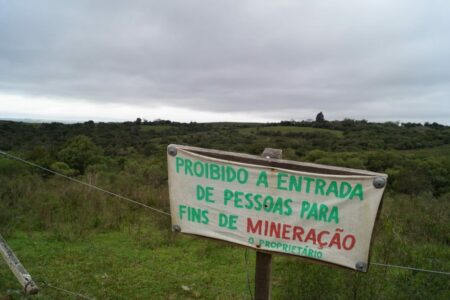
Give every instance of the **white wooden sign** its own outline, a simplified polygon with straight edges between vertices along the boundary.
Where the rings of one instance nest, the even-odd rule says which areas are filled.
[[[387,175],[367,171],[282,160],[263,158],[255,156],[186,146],[168,145],[168,162],[170,201],[173,229],[177,231],[226,241],[265,251],[295,255],[330,263],[361,271],[367,271],[369,252],[374,224],[386,184]]]

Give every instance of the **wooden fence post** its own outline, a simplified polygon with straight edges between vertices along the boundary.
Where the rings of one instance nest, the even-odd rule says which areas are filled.
[[[18,280],[27,294],[37,294],[39,290],[38,288],[32,279],[30,275],[20,262],[16,256],[3,238],[0,233],[0,252],[11,270]]]
[[[267,300],[271,298],[271,282],[272,260],[272,254],[267,253],[259,251],[257,251],[256,254],[255,279],[255,300]],[[271,158],[282,159],[282,149],[265,148],[261,156],[265,158]]]

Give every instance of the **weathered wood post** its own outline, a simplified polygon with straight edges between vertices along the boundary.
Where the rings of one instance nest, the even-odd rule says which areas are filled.
[[[11,270],[18,280],[27,294],[37,294],[39,290],[38,288],[32,279],[30,275],[20,262],[16,256],[3,238],[0,233],[0,252]]]
[[[271,295],[271,283],[272,261],[272,254],[267,253],[259,251],[256,252],[255,285],[255,300],[266,300],[270,299]],[[268,159],[272,158],[281,159],[282,157],[282,149],[265,148],[261,156]]]

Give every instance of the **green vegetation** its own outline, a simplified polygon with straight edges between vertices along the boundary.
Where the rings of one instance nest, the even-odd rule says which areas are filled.
[[[171,143],[183,144],[255,154],[260,154],[265,147],[283,148],[283,158],[364,169],[389,173],[389,184],[379,220],[375,228],[371,261],[436,270],[450,270],[450,127],[435,124],[421,124],[369,123],[365,121],[346,120],[338,122],[284,122],[273,124],[230,123],[184,124],[165,121],[148,122],[138,120],[124,123],[33,124],[0,121],[0,150],[8,151],[43,166],[169,212],[167,183],[166,146]],[[53,175],[0,156],[0,231],[34,278],[45,280],[50,284],[101,299],[249,299],[244,248],[216,241],[191,236],[171,234],[170,218]],[[276,254],[273,266],[273,299],[425,299],[450,299],[450,281],[448,276],[371,266],[367,275],[338,268],[314,264],[299,258]],[[0,261],[0,299],[27,299],[4,262]],[[29,299],[66,299],[71,297],[49,288],[43,288],[40,294]],[[255,254],[250,249],[248,270],[253,285]]]
[[[168,125],[141,125],[141,130],[145,132],[146,131],[150,131],[161,132],[168,131],[172,129],[172,126]]]
[[[256,130],[254,127],[246,128],[239,130],[240,133],[257,133],[261,135],[274,135],[274,134],[286,136],[292,136],[292,134],[310,133],[329,134],[335,135],[337,137],[342,137],[343,135],[342,131],[319,128],[306,127],[292,126],[264,126],[260,127],[256,127]]]

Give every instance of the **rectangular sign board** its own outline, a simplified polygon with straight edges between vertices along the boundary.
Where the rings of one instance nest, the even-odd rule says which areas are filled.
[[[387,180],[387,175],[368,171],[275,159],[243,154],[185,146],[168,145],[169,194],[173,229],[177,231],[226,241],[264,251],[282,253],[304,257],[361,271],[367,271],[369,252],[373,228]]]

